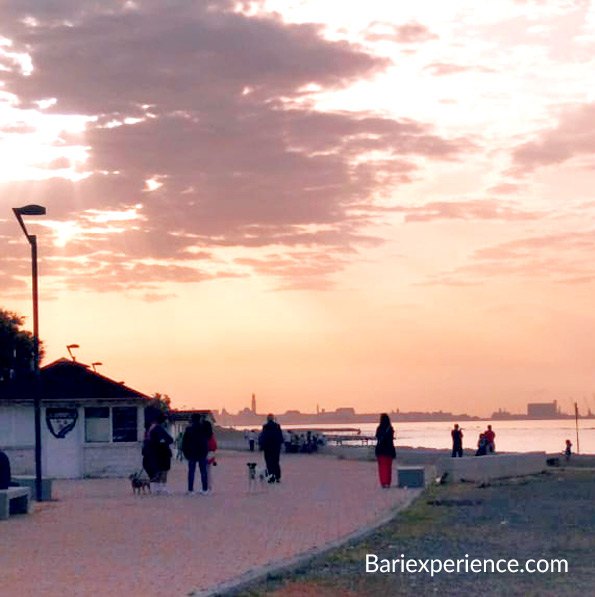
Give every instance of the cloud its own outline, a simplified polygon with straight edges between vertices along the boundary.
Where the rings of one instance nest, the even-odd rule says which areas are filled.
[[[486,200],[478,200],[454,202],[430,202],[418,208],[407,209],[405,216],[405,222],[424,222],[442,219],[485,220],[500,220],[511,221],[536,219],[540,217],[538,213],[529,212],[519,209],[509,202],[485,199]]]
[[[41,203],[48,208],[48,219],[73,223],[74,233],[59,246],[45,253],[49,270],[70,285],[112,289],[132,288],[169,281],[196,282],[220,276],[246,275],[246,268],[298,284],[345,266],[344,255],[381,239],[360,232],[373,221],[366,214],[354,215],[351,207],[409,182],[411,173],[427,160],[456,160],[475,147],[466,139],[440,137],[428,123],[361,112],[318,112],[305,89],[312,84],[329,92],[382,72],[390,63],[355,44],[325,39],[321,25],[284,23],[277,15],[253,16],[234,11],[231,3],[144,2],[122,4],[66,1],[50,3],[5,2],[0,9],[0,33],[12,39],[16,51],[30,54],[33,70],[26,77],[21,70],[0,71],[0,82],[28,109],[51,97],[43,113],[85,115],[88,119],[84,134],[62,132],[55,146],[84,146],[88,158],[78,172],[82,180],[54,179],[0,184],[0,192],[18,203]],[[133,212],[136,216],[130,221],[93,222],[92,214]],[[261,262],[260,249],[281,246],[285,257],[275,264]],[[240,264],[222,253],[232,249],[255,253],[254,261]],[[297,268],[295,261],[305,248],[323,257]],[[401,35],[422,38],[423,31],[412,26]],[[71,260],[72,266],[49,261],[53,257]],[[11,272],[15,263],[0,262],[4,271]],[[66,165],[65,159],[49,164],[54,168]],[[157,180],[160,186],[147,187],[147,180]]]
[[[588,103],[567,108],[560,114],[557,126],[542,132],[533,139],[518,146],[513,152],[512,156],[513,166],[510,173],[518,176],[522,176],[542,167],[561,164],[571,159],[585,156],[592,157],[595,152],[595,129],[592,124],[595,120],[595,103]]]
[[[378,21],[373,21],[362,34],[367,41],[388,41],[400,44],[404,44],[421,43],[436,39],[439,37],[432,33],[426,26],[414,21],[399,25]]]
[[[429,278],[423,284],[477,284],[493,278],[510,277],[526,280],[541,280],[554,283],[571,284],[581,284],[588,283],[595,279],[595,230],[580,231],[527,237],[475,250],[470,257],[468,264]]]
[[[503,182],[490,187],[486,190],[490,193],[499,194],[513,194],[517,193],[522,190],[523,186],[515,183]]]
[[[417,206],[383,206],[361,205],[356,208],[369,213],[375,212],[379,213],[396,212],[404,214],[404,222],[409,223],[417,223],[430,222],[436,220],[453,219],[474,221],[483,220],[517,221],[538,219],[544,217],[542,213],[526,211],[517,207],[515,203],[496,199],[476,199],[463,201],[438,201],[430,202]]]
[[[478,65],[464,65],[451,63],[435,62],[424,67],[424,70],[428,71],[435,76],[445,76],[463,73],[472,71],[486,73],[490,73],[495,72],[494,69]]]

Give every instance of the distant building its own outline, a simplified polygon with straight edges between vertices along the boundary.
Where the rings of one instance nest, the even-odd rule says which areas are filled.
[[[556,400],[551,403],[529,403],[527,406],[527,416],[530,418],[556,418],[559,414],[558,406]]]
[[[337,408],[333,414],[337,416],[346,417],[351,417],[355,416],[355,409],[351,407],[340,407],[342,408]]]

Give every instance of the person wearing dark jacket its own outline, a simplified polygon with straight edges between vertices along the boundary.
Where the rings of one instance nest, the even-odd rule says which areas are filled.
[[[182,451],[188,462],[188,492],[192,493],[194,489],[195,472],[197,463],[199,467],[202,488],[200,493],[205,496],[209,491],[209,485],[207,456],[209,449],[208,445],[213,433],[211,423],[203,416],[197,413],[193,413],[191,417],[191,423],[187,428],[184,434],[182,442]]]
[[[392,480],[392,462],[396,457],[396,451],[394,445],[394,430],[391,424],[389,416],[384,412],[380,417],[380,422],[376,432],[376,436],[377,444],[375,450],[375,454],[377,458],[380,483],[383,488],[389,488]]]
[[[281,475],[280,462],[280,454],[281,448],[284,442],[283,435],[279,424],[274,421],[274,415],[268,414],[266,423],[263,427],[259,437],[259,442],[260,448],[264,451],[264,455],[266,466],[269,476],[269,483],[280,482]]]
[[[171,453],[170,446],[173,442],[173,439],[162,426],[166,419],[164,413],[159,413],[159,415],[152,421],[145,434],[145,439],[143,447],[143,465],[151,480],[151,484],[155,493],[169,493],[167,486],[167,474],[171,466]]]
[[[455,424],[451,434],[453,444],[452,451],[452,457],[463,457],[463,436],[462,429],[460,429],[458,424]]]
[[[0,490],[6,489],[10,486],[11,476],[11,471],[10,462],[7,455],[2,451],[0,449]]]

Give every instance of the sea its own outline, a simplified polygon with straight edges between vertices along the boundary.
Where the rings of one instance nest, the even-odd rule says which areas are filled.
[[[567,439],[571,440],[573,453],[595,454],[595,419],[578,419],[578,441],[575,419],[561,419],[559,420],[483,420],[463,421],[459,423],[463,431],[463,448],[476,449],[479,435],[490,423],[496,435],[495,442],[497,452],[521,452],[544,451],[548,453],[563,453]],[[454,422],[393,422],[396,446],[442,449],[452,449],[451,431]],[[348,424],[295,425],[281,425],[285,430],[313,428],[323,430],[330,435],[346,428],[359,430],[361,436],[374,436],[377,427],[377,423]],[[254,426],[237,426],[236,429],[248,429]]]

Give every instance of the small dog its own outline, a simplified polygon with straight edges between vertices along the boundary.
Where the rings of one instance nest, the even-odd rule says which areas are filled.
[[[133,494],[137,494],[140,495],[141,491],[145,494],[147,490],[151,494],[150,480],[147,478],[143,478],[139,472],[135,472],[129,476],[129,477],[133,491]]]
[[[259,484],[261,488],[267,485],[271,477],[265,467],[261,466],[254,462],[247,462],[248,472],[248,491],[255,491]]]

